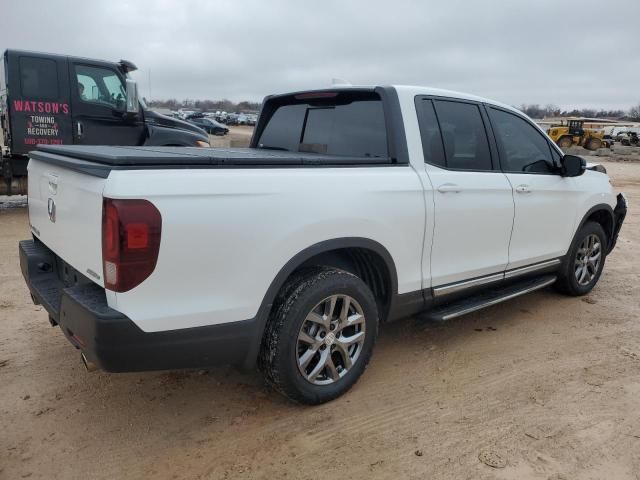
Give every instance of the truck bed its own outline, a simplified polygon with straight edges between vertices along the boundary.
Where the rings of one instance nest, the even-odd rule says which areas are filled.
[[[96,177],[107,178],[111,170],[170,169],[195,168],[280,168],[305,166],[322,167],[343,167],[368,165],[373,166],[394,164],[391,158],[335,156],[311,153],[281,151],[251,148],[220,148],[174,147],[96,146],[71,145],[67,146],[42,146],[30,153],[30,157],[50,164],[55,164]]]

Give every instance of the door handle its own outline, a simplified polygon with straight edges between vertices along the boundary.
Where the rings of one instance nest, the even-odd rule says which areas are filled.
[[[78,137],[81,137],[83,134],[83,127],[81,122],[79,121],[76,122],[77,128],[77,133]]]
[[[531,193],[531,190],[529,186],[524,184],[520,184],[522,185],[518,185],[515,189],[517,193]]]
[[[455,184],[450,183],[446,183],[440,186],[436,189],[441,193],[446,193],[450,192],[454,193],[458,193],[462,190],[461,187]]]

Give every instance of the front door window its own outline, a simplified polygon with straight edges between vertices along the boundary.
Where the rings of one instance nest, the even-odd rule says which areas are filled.
[[[113,70],[106,68],[82,65],[76,65],[75,69],[78,88],[78,96],[82,101],[111,108],[117,110],[125,111],[126,101],[126,89],[119,75]]]

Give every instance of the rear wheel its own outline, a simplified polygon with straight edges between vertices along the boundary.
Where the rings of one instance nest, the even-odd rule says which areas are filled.
[[[584,295],[590,292],[599,280],[605,262],[606,254],[607,237],[601,225],[595,222],[587,222],[577,233],[570,249],[556,285],[564,293],[574,296]]]
[[[559,139],[557,143],[560,148],[565,149],[571,147],[572,143],[572,138],[569,136],[564,136]]]
[[[315,268],[296,275],[283,289],[267,325],[260,358],[260,366],[270,384],[279,391],[293,400],[309,404],[317,404],[327,402],[341,395],[354,385],[364,371],[370,359],[377,334],[378,322],[378,313],[374,296],[366,284],[356,276],[344,271],[328,268]]]

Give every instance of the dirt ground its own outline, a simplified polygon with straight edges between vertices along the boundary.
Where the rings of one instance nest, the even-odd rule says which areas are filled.
[[[616,250],[609,258],[598,287],[586,298],[568,298],[546,290],[437,326],[416,318],[383,326],[369,370],[348,394],[331,403],[313,408],[292,404],[266,387],[258,372],[242,373],[230,368],[134,374],[85,373],[78,354],[58,330],[50,327],[43,309],[32,304],[18,267],[17,241],[30,236],[24,199],[0,205],[0,478],[110,479],[114,478],[223,479],[407,478],[412,479],[640,479],[640,213],[640,163],[604,162],[618,189],[626,191],[631,207]]]

